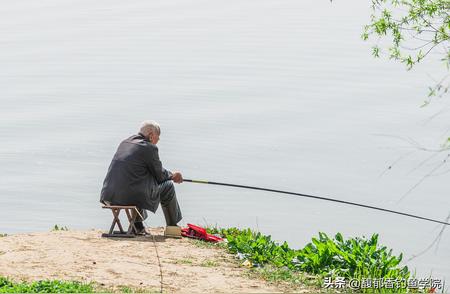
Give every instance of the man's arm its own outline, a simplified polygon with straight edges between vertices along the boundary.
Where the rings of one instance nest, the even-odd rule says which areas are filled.
[[[167,170],[163,167],[159,157],[158,147],[154,145],[150,145],[147,152],[146,157],[146,162],[149,169],[151,173],[156,179],[158,183],[161,183],[167,180],[168,180],[172,179],[173,173]]]

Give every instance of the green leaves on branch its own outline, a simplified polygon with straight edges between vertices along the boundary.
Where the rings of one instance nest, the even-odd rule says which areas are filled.
[[[372,36],[380,39],[388,39],[389,43],[387,50],[387,56],[404,64],[408,70],[412,69],[416,64],[420,62],[432,52],[436,52],[448,71],[450,67],[450,0],[372,0],[372,11],[370,23],[365,26],[361,38],[366,41]],[[447,77],[438,83],[442,86],[438,90],[432,93],[434,95],[441,93],[449,87]],[[372,55],[378,57],[383,53],[377,44],[377,46],[372,47]]]
[[[377,46],[373,46],[372,49],[372,55],[377,58],[379,57],[380,52],[380,48]]]
[[[446,0],[372,0],[372,9],[371,22],[365,26],[362,38],[367,41],[373,35],[380,37],[390,36],[392,42],[389,49],[391,52],[390,57],[406,63],[408,69],[420,61],[426,56],[439,44],[445,45],[445,43],[449,41],[450,21],[449,13],[450,9],[450,2]],[[444,57],[444,61],[449,62],[449,53],[448,48],[442,47],[446,49]],[[407,45],[417,45],[414,47],[407,47]],[[392,17],[395,13],[396,17]],[[412,54],[405,54],[409,52]]]

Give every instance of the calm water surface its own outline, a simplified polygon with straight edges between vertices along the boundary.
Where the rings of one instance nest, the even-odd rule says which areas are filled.
[[[420,109],[432,77],[440,78],[440,64],[425,64],[410,72],[394,62],[373,59],[370,55],[370,44],[360,41],[361,28],[369,19],[369,3],[364,1],[225,1],[156,1],[16,0],[2,3],[0,11],[0,194],[0,233],[14,233],[49,230],[55,223],[75,229],[108,228],[111,216],[100,208],[98,201],[102,182],[118,142],[136,132],[140,121],[153,118],[162,124],[160,154],[167,168],[182,171],[185,177],[252,185],[320,195],[369,204],[444,220],[449,212],[448,181],[448,163],[440,165],[447,154],[421,151],[412,144],[411,139],[424,148],[436,149],[449,134],[447,99],[436,100],[428,107]],[[184,222],[255,228],[280,240],[286,240],[294,247],[301,247],[321,230],[330,234],[341,232],[348,236],[380,234],[381,242],[410,258],[425,249],[437,235],[441,227],[430,223],[358,208],[275,194],[185,183],[176,187],[184,215]],[[445,232],[439,246],[407,263],[421,276],[450,277],[450,234]],[[159,212],[148,221],[151,226],[163,225],[163,217]],[[422,183],[400,201],[403,195],[423,179]],[[432,119],[433,114],[443,109],[444,113]]]

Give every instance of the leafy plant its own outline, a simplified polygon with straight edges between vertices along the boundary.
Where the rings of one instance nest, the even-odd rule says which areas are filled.
[[[254,232],[249,229],[241,230],[234,228],[227,229],[211,230],[210,233],[219,233],[226,237],[228,242],[228,249],[233,253],[238,253],[246,257],[255,264],[264,264],[269,263],[279,267],[284,266],[293,267],[292,260],[295,256],[295,251],[289,248],[288,244],[285,242],[281,245],[271,240],[271,236],[266,236],[258,232]]]
[[[393,255],[392,250],[378,244],[378,234],[374,234],[369,239],[359,237],[346,239],[339,233],[333,238],[328,237],[325,233],[321,233],[302,249],[296,250],[290,248],[286,242],[280,244],[274,241],[268,236],[246,229],[231,228],[227,229],[209,228],[210,233],[220,234],[227,239],[227,245],[229,252],[236,254],[239,258],[244,259],[244,263],[259,267],[269,266],[269,268],[280,269],[269,271],[273,274],[264,273],[269,279],[294,280],[289,272],[304,272],[318,276],[319,281],[324,277],[341,277],[360,280],[370,278],[386,278],[402,280],[406,280],[412,276],[407,266],[400,266],[402,259],[402,253],[398,256]],[[390,291],[391,289],[361,289],[361,291]],[[392,289],[394,292],[405,291],[407,289]]]
[[[378,245],[378,234],[374,234],[370,239],[354,237],[345,241],[340,233],[336,234],[334,239],[329,238],[325,233],[319,233],[319,238],[312,238],[312,242],[306,245],[303,249],[298,252],[297,258],[298,262],[297,267],[302,270],[315,274],[353,278],[393,278],[406,279],[410,277],[410,272],[406,266],[399,266],[402,259],[402,254],[396,256],[392,254],[392,249],[388,250],[387,247]]]

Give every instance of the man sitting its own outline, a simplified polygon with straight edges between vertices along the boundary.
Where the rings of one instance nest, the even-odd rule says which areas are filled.
[[[138,207],[142,218],[138,217],[135,224],[139,234],[145,234],[145,228],[142,222],[147,218],[147,214],[145,210],[149,210],[155,213],[160,203],[164,214],[167,226],[176,226],[182,217],[179,205],[176,196],[173,182],[178,183],[182,183],[183,179],[181,172],[170,172],[163,167],[158,154],[157,144],[161,133],[159,124],[153,121],[144,121],[141,126],[139,133],[128,138],[121,142],[113,158],[104,181],[100,200],[103,204],[116,205],[133,205]]]

